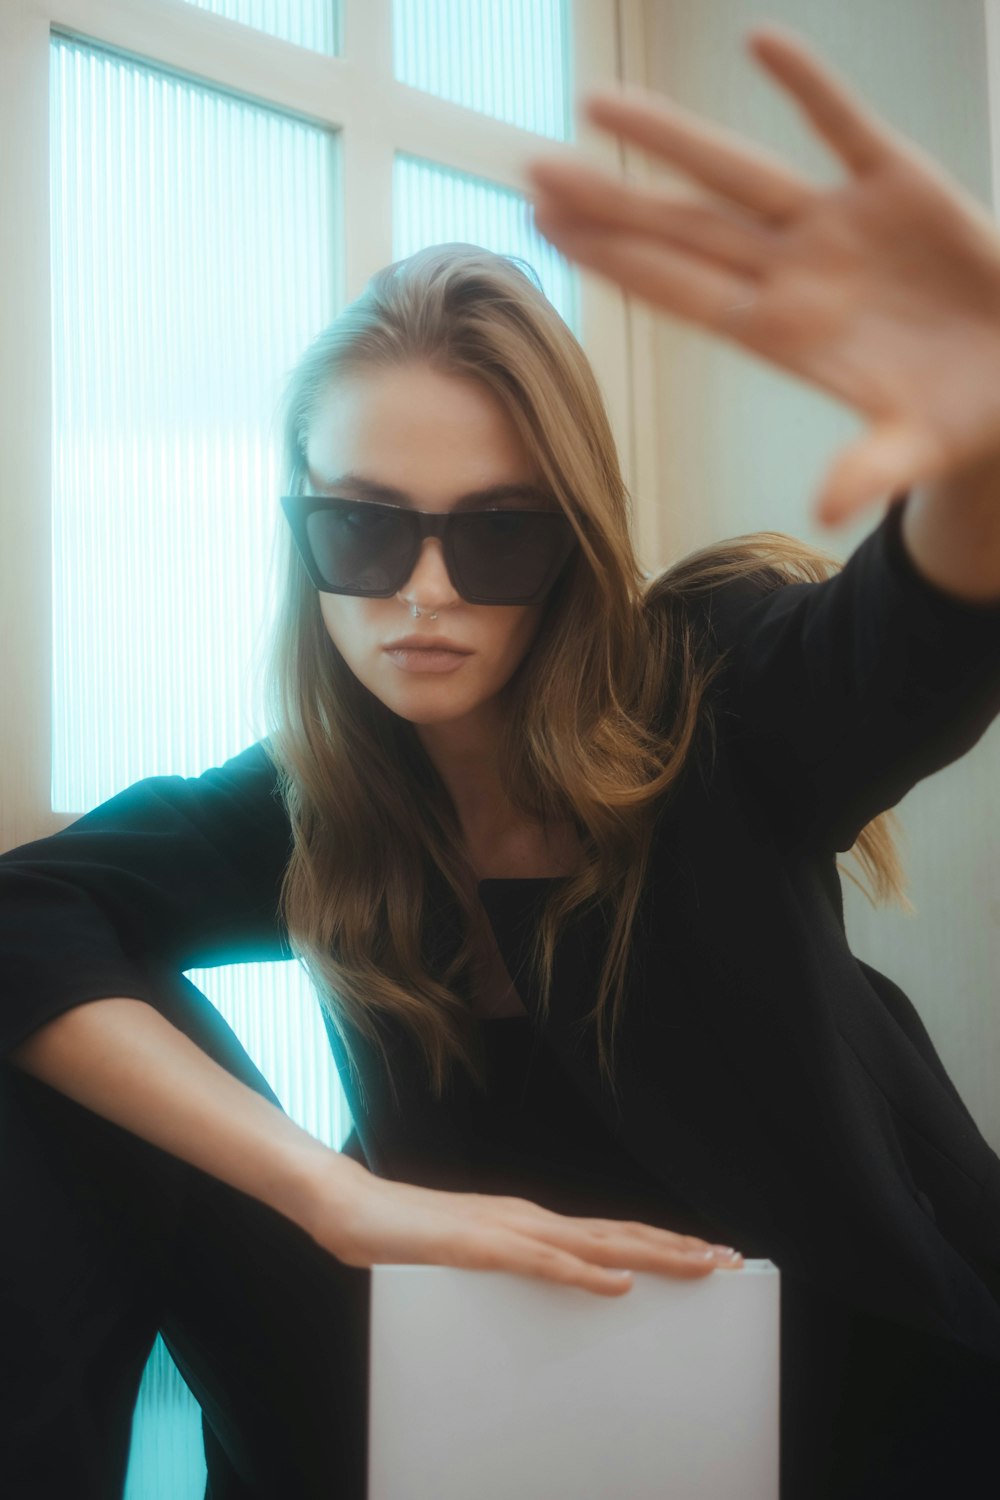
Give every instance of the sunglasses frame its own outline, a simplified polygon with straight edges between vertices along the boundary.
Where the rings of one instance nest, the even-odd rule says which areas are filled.
[[[579,544],[568,517],[561,511],[498,506],[482,511],[428,512],[378,501],[357,500],[344,496],[320,496],[312,494],[280,495],[280,502],[301,559],[311,582],[319,592],[359,597],[392,597],[409,579],[418,560],[424,539],[429,536],[440,539],[449,576],[453,586],[466,602],[482,604],[510,604],[527,605],[543,603]],[[452,522],[466,517],[499,514],[544,515],[557,524],[564,536],[541,585],[531,597],[503,598],[485,597],[466,591],[461,580],[454,551]],[[308,518],[316,512],[337,509],[345,505],[372,507],[416,519],[417,524],[411,558],[398,585],[381,590],[338,587],[328,584],[318,570],[307,533]]]

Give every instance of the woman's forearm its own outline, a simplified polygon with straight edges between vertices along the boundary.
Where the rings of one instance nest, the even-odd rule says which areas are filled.
[[[228,1072],[146,1001],[116,997],[89,1001],[72,1008],[37,1029],[8,1054],[11,1063],[89,1109],[172,1154],[265,1203],[303,1226],[310,1208],[312,1185],[321,1173],[326,1193],[336,1193],[342,1183],[345,1196],[367,1168],[332,1150],[296,1125],[275,1105]]]

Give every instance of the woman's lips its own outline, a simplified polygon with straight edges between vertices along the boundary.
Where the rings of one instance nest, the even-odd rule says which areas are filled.
[[[447,672],[456,669],[472,653],[426,648],[395,648],[386,650],[387,656],[402,670],[414,672]]]

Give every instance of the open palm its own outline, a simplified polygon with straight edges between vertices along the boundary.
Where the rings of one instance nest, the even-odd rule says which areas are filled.
[[[870,420],[869,431],[838,455],[824,483],[816,516],[825,524],[839,523],[883,497],[954,472],[1000,451],[1000,232],[987,212],[915,146],[872,115],[803,43],[780,28],[767,26],[749,33],[751,52],[790,93],[805,116],[848,168],[847,179],[830,188],[817,187],[774,157],[656,94],[637,89],[593,91],[584,101],[585,114],[596,124],[666,160],[708,191],[685,196],[639,187],[594,166],[574,152],[532,159],[527,165],[538,229],[564,253],[654,305],[733,341],[841,399]]]

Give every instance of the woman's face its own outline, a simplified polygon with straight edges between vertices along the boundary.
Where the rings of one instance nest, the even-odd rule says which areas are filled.
[[[424,364],[356,373],[331,387],[313,419],[307,447],[308,487],[315,493],[360,494],[344,476],[397,489],[401,494],[373,497],[427,511],[446,513],[472,492],[497,484],[543,484],[512,422],[492,393],[474,381],[439,373]],[[539,628],[545,605],[483,605],[466,602],[450,582],[439,538],[426,537],[412,573],[394,597],[377,598],[319,593],[320,607],[327,632],[355,676],[392,711],[420,726],[466,721],[469,728],[494,721],[489,708],[520,663]],[[446,639],[468,651],[451,670],[438,672],[410,670],[386,652],[387,643],[410,634]],[[477,506],[466,500],[461,509]]]

